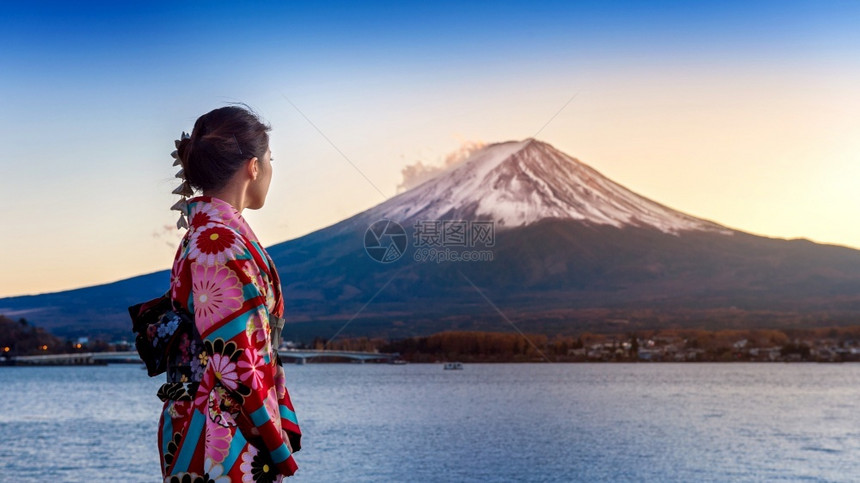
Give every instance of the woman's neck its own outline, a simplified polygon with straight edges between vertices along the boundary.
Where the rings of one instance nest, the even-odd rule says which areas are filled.
[[[203,196],[208,196],[219,199],[228,203],[231,205],[240,213],[247,207],[247,197],[246,199],[247,188],[236,183],[232,183],[218,190],[209,190],[203,192]]]

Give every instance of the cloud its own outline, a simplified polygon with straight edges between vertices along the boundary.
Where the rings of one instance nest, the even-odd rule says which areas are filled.
[[[482,148],[487,144],[482,141],[463,141],[458,149],[446,155],[440,164],[426,164],[420,160],[412,164],[408,165],[401,170],[402,176],[402,181],[397,187],[397,193],[408,190],[461,163],[465,160],[473,153]]]
[[[163,241],[166,246],[175,251],[177,247],[178,243],[184,233],[177,229],[175,225],[164,225],[159,229],[152,231],[152,237],[157,240]]]

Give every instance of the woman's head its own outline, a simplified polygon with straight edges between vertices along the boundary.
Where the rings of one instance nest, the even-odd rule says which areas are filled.
[[[205,192],[213,193],[225,189],[238,173],[247,171],[252,183],[248,191],[251,198],[248,208],[259,208],[263,204],[271,176],[268,125],[263,123],[251,110],[238,106],[228,106],[213,110],[199,117],[195,123],[189,139],[182,140],[177,149],[186,180],[192,188]]]

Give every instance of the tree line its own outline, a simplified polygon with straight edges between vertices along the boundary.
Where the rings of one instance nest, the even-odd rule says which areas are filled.
[[[740,351],[739,346],[746,348],[778,348],[782,355],[800,353],[805,361],[811,347],[824,341],[833,346],[860,348],[860,326],[830,328],[722,330],[684,329],[643,330],[624,333],[602,333],[584,332],[575,336],[565,335],[528,334],[470,331],[446,331],[428,335],[393,340],[362,337],[327,340],[320,338],[314,340],[313,348],[322,349],[399,353],[402,359],[413,362],[457,361],[472,362],[580,361],[589,359],[590,351],[602,350],[612,355],[608,360],[636,360],[640,350],[670,347],[680,352],[687,351],[698,354],[697,360],[733,360]]]

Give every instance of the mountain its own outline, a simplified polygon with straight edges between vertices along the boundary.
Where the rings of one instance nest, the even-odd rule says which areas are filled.
[[[570,220],[617,227],[630,226],[652,227],[667,233],[676,233],[683,230],[698,230],[731,235],[732,231],[717,224],[690,216],[645,198],[608,179],[589,166],[537,140],[528,139],[524,141],[493,144],[475,153],[465,162],[412,189],[369,210],[355,219],[362,221],[385,218],[407,223],[420,219],[494,220],[501,229],[527,226],[546,219]]]
[[[280,271],[286,299],[288,321],[287,336],[303,340],[337,334],[402,337],[448,329],[513,330],[511,322],[525,331],[552,333],[675,327],[729,328],[792,327],[856,324],[860,318],[860,251],[838,246],[755,236],[677,211],[641,196],[612,181],[584,163],[534,139],[489,145],[429,180],[355,216],[302,237],[269,247],[269,251]],[[26,318],[61,335],[91,334],[96,330],[116,337],[127,333],[126,305],[159,295],[168,285],[166,271],[115,283],[54,294],[0,299],[0,313]],[[438,261],[464,254],[476,255],[479,261]]]

